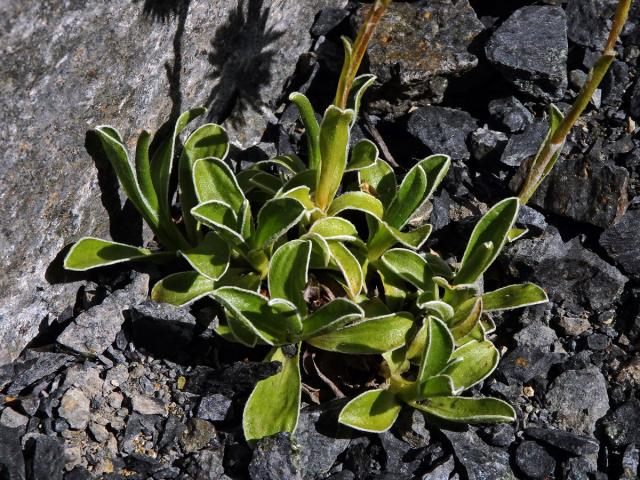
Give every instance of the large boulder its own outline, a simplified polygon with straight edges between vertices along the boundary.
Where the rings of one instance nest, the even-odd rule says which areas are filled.
[[[0,161],[0,329],[0,365],[12,361],[43,324],[57,316],[72,300],[78,285],[60,271],[61,250],[82,235],[106,236],[116,232],[121,202],[115,179],[108,168],[100,173],[85,149],[86,130],[101,124],[115,125],[131,149],[141,129],[155,130],[181,110],[204,104],[210,108],[209,120],[227,123],[233,137],[241,146],[258,142],[288,77],[293,73],[298,57],[312,45],[309,30],[319,9],[347,2],[327,0],[176,0],[172,2],[148,0],[71,0],[64,2],[25,1],[0,3],[0,138],[4,139]]]

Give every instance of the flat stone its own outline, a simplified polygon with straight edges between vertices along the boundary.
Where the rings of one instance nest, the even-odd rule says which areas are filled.
[[[412,113],[408,123],[408,131],[430,149],[432,153],[449,155],[455,160],[466,160],[470,158],[470,152],[466,144],[467,139],[477,126],[477,121],[469,114],[461,110],[435,106],[427,106],[418,109]]]
[[[7,394],[14,396],[18,396],[22,391],[27,389],[37,382],[61,369],[74,358],[70,355],[51,352],[45,352],[34,350],[26,350],[21,357],[12,364],[6,366],[3,370],[6,370],[6,379],[3,379],[4,375],[0,374],[0,385],[10,384],[7,390]]]
[[[538,99],[545,100],[560,99],[567,85],[566,69],[568,50],[566,17],[563,8],[552,6],[527,6],[517,10],[497,28],[486,45],[485,49],[488,60],[519,90]]]
[[[10,428],[22,428],[26,426],[29,421],[29,418],[17,412],[9,407],[5,407],[0,416],[0,425]]]
[[[89,400],[83,392],[76,388],[70,388],[62,397],[58,411],[59,416],[67,421],[67,422],[72,429],[78,430],[82,430],[86,428],[88,424],[90,415],[90,404]]]
[[[562,315],[558,322],[559,327],[561,328],[565,335],[570,336],[577,336],[581,335],[591,329],[591,324],[588,319],[583,317],[569,316]]]
[[[508,452],[499,448],[491,446],[485,443],[471,430],[464,432],[457,432],[442,430],[451,443],[456,457],[466,472],[469,480],[484,480],[488,479],[515,480],[516,478],[509,464],[509,456]]]
[[[546,406],[554,417],[554,422],[560,429],[583,435],[593,436],[595,430],[596,422],[605,415],[609,409],[609,402],[607,390],[607,383],[600,370],[594,367],[590,367],[582,370],[568,370],[559,375],[554,381],[546,394]]]
[[[619,220],[619,221],[611,226],[601,234],[599,241],[601,245],[607,253],[622,270],[636,278],[640,278],[640,257],[637,251],[637,247],[640,243],[640,198],[637,197],[632,203],[632,207]]]
[[[611,23],[610,19],[613,17],[617,3],[617,0],[591,0],[587,2],[580,0],[568,0],[566,10],[568,29],[568,37],[575,43],[598,50],[603,48],[608,36],[611,27]]]
[[[566,431],[548,428],[534,427],[529,427],[524,430],[525,435],[529,437],[545,443],[554,447],[575,455],[584,455],[596,453],[599,449],[599,443],[591,437],[580,435]]]
[[[347,0],[267,0],[259,3],[198,0],[175,2],[116,0],[106,2],[97,0],[45,3],[38,0],[27,0],[16,3],[3,2],[0,35],[0,55],[4,60],[0,66],[0,137],[4,141],[0,201],[4,209],[0,228],[0,365],[13,361],[44,324],[48,324],[74,303],[82,275],[66,274],[61,267],[61,249],[82,236],[108,237],[111,232],[120,240],[136,241],[139,230],[122,211],[122,203],[110,168],[98,173],[93,161],[84,151],[86,131],[98,125],[111,124],[121,132],[130,150],[135,147],[135,137],[143,128],[153,131],[182,110],[201,105],[209,107],[209,120],[226,123],[233,141],[246,146],[259,142],[288,78],[294,73],[299,56],[310,49],[312,39],[308,32],[318,11],[325,7],[344,7]]]
[[[603,432],[608,444],[615,449],[620,449],[632,444],[640,445],[640,402],[635,399],[631,399],[620,406],[606,416],[602,423]]]
[[[445,462],[437,466],[432,470],[422,477],[422,480],[450,480],[451,476],[455,469],[455,461],[452,455]]]
[[[515,167],[519,166],[523,163],[535,157],[548,131],[548,122],[544,121],[537,121],[527,126],[522,133],[518,133],[511,136],[508,141],[500,158],[500,162],[508,166]]]
[[[219,394],[214,394],[202,398],[198,407],[197,413],[197,417],[200,418],[211,421],[216,421],[220,422],[225,420],[232,405],[231,400],[223,395]]]
[[[25,480],[25,465],[20,438],[22,434],[21,429],[15,429],[0,425],[0,470],[2,477],[8,480]]]
[[[124,322],[123,310],[144,300],[148,293],[149,276],[145,274],[136,274],[132,283],[123,289],[116,291],[105,298],[103,302],[82,313],[70,324],[64,330],[57,340],[58,343],[83,355],[94,356],[102,354],[114,341]]]
[[[264,438],[257,442],[256,447],[248,467],[251,480],[269,480],[273,479],[294,480],[301,480],[302,478],[300,471],[299,461],[296,454],[292,449],[289,435],[285,433],[280,433],[270,437]]]
[[[131,398],[132,407],[134,411],[144,415],[166,415],[166,409],[164,403],[158,399],[134,393]]]
[[[41,435],[39,435],[32,440],[28,446],[28,460],[26,466],[27,475],[30,480],[62,480],[64,471],[64,466],[65,462],[63,445],[58,439]]]
[[[524,441],[518,445],[515,454],[515,460],[518,467],[528,478],[535,479],[543,479],[547,478],[553,474],[556,466],[554,458],[540,445],[533,441]]]
[[[514,96],[511,97],[496,99],[489,102],[488,109],[493,119],[497,121],[505,127],[512,133],[523,131],[529,125],[534,121],[533,114]]]

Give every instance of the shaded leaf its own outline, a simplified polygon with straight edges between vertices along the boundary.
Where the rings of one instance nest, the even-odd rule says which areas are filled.
[[[331,254],[331,258],[343,275],[348,287],[348,294],[352,299],[361,292],[364,282],[364,277],[361,265],[355,256],[342,243],[333,241],[328,243]]]
[[[197,272],[213,280],[217,280],[226,272],[229,265],[230,257],[230,251],[227,243],[214,232],[209,232],[202,241],[196,247],[179,252],[190,264]]]
[[[351,150],[351,155],[349,164],[347,166],[346,172],[355,171],[370,167],[375,164],[379,154],[377,146],[369,140],[363,139],[354,145],[354,146]]]
[[[437,397],[453,395],[454,386],[450,377],[446,375],[438,375],[426,379],[420,386],[420,395],[424,398],[437,396]]]
[[[364,317],[364,311],[356,304],[344,298],[337,298],[319,308],[319,309],[312,313],[303,320],[303,338],[308,338],[321,335],[329,331],[334,330],[356,320],[360,319]]]
[[[403,227],[408,221],[417,208],[423,203],[427,186],[427,179],[426,174],[419,164],[412,168],[404,178],[396,195],[391,203],[385,211],[384,220],[390,225],[399,229]]]
[[[240,227],[235,213],[228,205],[218,201],[214,200],[197,205],[192,209],[191,214],[197,220],[218,233],[225,239],[235,244],[244,242],[244,238],[240,232]]]
[[[467,335],[476,325],[479,321],[483,308],[482,298],[472,298],[461,304],[455,311],[454,316],[447,321],[451,329],[451,333],[456,339]]]
[[[295,104],[299,111],[302,122],[306,131],[307,147],[310,169],[317,170],[320,166],[321,156],[319,139],[320,135],[320,127],[317,122],[313,108],[307,97],[303,93],[295,92],[289,96],[289,100]]]
[[[388,163],[383,160],[378,158],[372,166],[358,170],[359,181],[361,190],[372,195],[381,201],[384,206],[388,206],[393,199],[396,193],[396,177],[393,169]]]
[[[433,317],[429,317],[426,321],[427,327],[425,341],[425,346],[418,375],[418,382],[424,382],[429,378],[439,374],[447,365],[454,349],[454,340],[446,325],[439,319]]]
[[[424,289],[427,285],[432,276],[432,274],[425,260],[418,254],[410,250],[404,249],[390,249],[381,257],[381,261],[395,274],[404,280],[410,283],[418,289]]]
[[[258,213],[256,230],[252,240],[254,248],[266,248],[269,246],[296,224],[300,221],[305,211],[304,206],[296,200],[291,198],[277,198],[266,202]]]
[[[355,114],[351,123],[352,127],[354,125],[358,115],[362,98],[367,89],[375,82],[376,76],[369,74],[364,74],[354,78],[351,87],[347,101],[347,108],[354,110]]]

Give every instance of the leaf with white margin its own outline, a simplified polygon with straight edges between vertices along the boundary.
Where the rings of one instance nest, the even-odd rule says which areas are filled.
[[[210,294],[215,289],[214,281],[194,271],[189,271],[172,274],[164,278],[153,287],[151,294],[151,299],[156,302],[161,303],[167,303],[178,306],[186,305],[191,303]]]
[[[441,373],[447,365],[454,350],[454,340],[446,324],[440,320],[434,317],[428,317],[426,321],[426,331],[425,346],[421,361],[417,379],[418,383],[423,383],[428,379]]]
[[[311,338],[315,336],[319,336],[332,330],[338,329],[349,323],[364,318],[364,311],[358,305],[351,301],[343,298],[336,298],[318,309],[303,319],[303,338]]]
[[[401,410],[402,406],[392,391],[379,389],[365,392],[356,397],[346,404],[339,415],[338,421],[343,424],[361,431],[380,433],[389,430],[395,422]]]
[[[548,302],[548,298],[546,293],[543,289],[536,285],[531,283],[518,284],[507,286],[494,291],[483,294],[482,298],[484,306],[484,311],[494,311],[512,309],[544,303]]]
[[[191,210],[191,213],[194,218],[219,234],[226,240],[234,244],[239,244],[244,243],[244,239],[240,231],[240,226],[236,215],[230,206],[219,201],[213,200],[198,205]]]
[[[267,248],[280,237],[300,221],[305,212],[304,206],[298,201],[292,198],[276,198],[265,203],[258,213],[256,229],[255,233],[251,240],[253,248]]]
[[[382,217],[384,209],[382,203],[376,198],[364,192],[346,192],[335,199],[331,204],[327,213],[330,216],[334,216],[345,210],[361,211],[379,219]]]
[[[269,293],[271,298],[281,298],[292,302],[302,314],[306,313],[307,307],[303,294],[303,290],[308,282],[308,273],[312,244],[310,241],[300,240],[293,240],[284,244],[277,249],[270,260],[268,279],[268,283]]]
[[[309,167],[315,171],[320,168],[321,156],[319,139],[320,133],[320,127],[316,119],[314,110],[310,102],[306,96],[299,92],[294,92],[289,96],[289,100],[295,104],[299,111],[302,122],[305,129],[305,134],[307,141],[307,149],[309,161]]]
[[[379,154],[377,146],[369,140],[363,139],[354,145],[351,151],[351,156],[345,172],[355,171],[370,167],[375,164]]]
[[[515,410],[506,402],[502,400],[490,397],[480,398],[471,398],[455,396],[434,396],[426,399],[420,402],[411,402],[410,405],[417,409],[442,419],[449,421],[470,424],[487,424],[511,422],[516,419]]]
[[[222,160],[215,158],[202,158],[194,162],[192,175],[194,180],[195,190],[199,203],[203,203],[215,200],[227,204],[235,212],[239,211],[245,199],[244,194],[238,183],[234,174],[230,167]]]
[[[332,241],[328,243],[331,254],[331,258],[341,272],[347,284],[348,288],[347,292],[352,299],[361,292],[364,284],[364,276],[361,265],[355,256],[349,250],[346,246],[339,242]]]
[[[111,265],[128,261],[149,259],[160,256],[167,256],[167,253],[155,254],[148,249],[136,247],[125,244],[100,239],[92,237],[84,237],[74,244],[65,257],[64,262],[64,268],[71,271],[84,271],[99,267]]]
[[[179,252],[197,272],[213,280],[219,279],[228,270],[230,259],[230,251],[227,243],[214,232],[209,232],[197,246],[190,249]]]
[[[386,162],[379,157],[374,164],[358,171],[359,182],[361,190],[372,195],[381,201],[384,206],[388,206],[395,196],[397,187],[396,178],[393,168]]]
[[[340,217],[325,217],[316,221],[309,230],[310,233],[315,233],[327,240],[348,241],[354,240],[359,236],[356,227],[349,221]]]
[[[495,369],[499,361],[499,353],[491,341],[472,341],[454,350],[450,360],[455,361],[461,357],[462,361],[458,361],[445,369],[444,373],[450,376],[456,388],[456,392],[465,390],[477,384],[489,376]]]

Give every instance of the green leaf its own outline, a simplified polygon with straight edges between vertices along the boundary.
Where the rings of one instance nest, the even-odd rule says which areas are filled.
[[[314,170],[319,170],[321,159],[320,142],[320,127],[316,119],[314,110],[308,98],[303,93],[295,92],[289,96],[289,100],[293,102],[299,110],[300,116],[306,132],[307,146],[307,151],[309,159],[309,167]]]
[[[278,176],[265,172],[259,171],[248,180],[250,189],[255,188],[260,191],[265,193],[269,196],[274,196],[282,188],[283,180]]]
[[[482,298],[471,298],[460,305],[455,311],[454,316],[448,320],[453,337],[457,339],[465,336],[474,328],[479,321],[483,308]]]
[[[325,217],[316,221],[310,228],[309,232],[318,234],[326,240],[346,241],[355,240],[358,235],[356,228],[352,223],[345,219],[340,217]]]
[[[280,155],[270,159],[256,162],[252,167],[259,168],[265,166],[276,166],[281,167],[286,170],[293,174],[299,173],[305,170],[306,166],[298,156],[293,154],[287,155]]]
[[[531,172],[542,160],[540,155],[542,152],[542,147],[553,135],[564,119],[563,113],[554,105],[550,103],[549,110],[549,129],[543,143],[541,143],[541,147],[538,152],[532,163],[530,170]],[[545,168],[543,174],[540,178],[533,191],[537,190],[537,189],[544,179],[554,167],[562,151],[560,147],[553,156]]]
[[[197,222],[191,217],[190,210],[199,203],[195,189],[193,174],[194,163],[199,159],[214,157],[222,160],[226,157],[229,147],[229,139],[227,133],[221,126],[214,124],[205,124],[194,131],[186,140],[181,153],[178,166],[180,193],[180,202],[186,231],[190,242],[194,243],[199,239],[196,232]]]
[[[512,227],[509,231],[507,235],[508,242],[510,243],[515,241],[522,237],[527,233],[528,233],[528,229],[524,228]]]
[[[497,423],[510,422],[514,421],[516,417],[514,409],[507,403],[501,400],[494,398],[472,398],[453,396],[445,396],[441,397],[434,397],[428,398],[420,402],[412,402],[411,405],[415,408],[448,421],[458,422],[470,424]]]
[[[353,119],[351,125],[355,124],[356,118],[360,108],[362,98],[367,89],[375,82],[376,76],[369,74],[365,74],[358,76],[353,80],[347,101],[347,108],[354,110],[355,114]]]
[[[209,232],[199,244],[193,248],[179,252],[190,264],[198,273],[213,280],[219,279],[228,269],[230,258],[230,251],[227,243],[214,232]]]
[[[525,283],[504,287],[489,293],[485,293],[482,297],[484,311],[492,311],[512,309],[544,303],[548,301],[548,297],[544,290],[535,284]]]
[[[418,299],[417,306],[421,309],[425,310],[426,315],[433,315],[446,322],[454,316],[454,309],[448,304],[442,301],[436,300],[431,300],[424,302],[420,302],[420,296]]]
[[[226,272],[216,283],[217,288],[228,286],[233,286],[247,290],[256,291],[260,289],[261,280],[260,276],[253,271],[245,268],[238,268],[230,267]]]
[[[312,193],[315,190],[316,170],[308,169],[296,174],[292,177],[284,184],[280,190],[280,192],[284,192],[289,191],[301,186],[305,186],[309,188]]]
[[[410,250],[404,249],[393,249],[386,252],[381,259],[385,266],[402,279],[410,283],[417,288],[422,290],[425,289],[429,281],[433,275],[424,259],[418,254]]]
[[[303,321],[303,338],[307,339],[316,336],[318,336],[343,326],[353,321],[360,319],[364,317],[364,311],[356,304],[344,298],[336,298],[309,315]]]
[[[133,260],[138,260],[153,257],[154,255],[150,250],[136,247],[124,244],[91,237],[84,237],[74,244],[67,254],[64,260],[64,268],[73,271],[85,271],[93,268],[111,265]]]
[[[438,375],[429,378],[420,385],[420,394],[422,398],[447,396],[453,394],[454,386],[450,377],[446,375]]]
[[[396,177],[393,169],[388,163],[383,160],[378,158],[373,166],[358,170],[359,181],[361,190],[369,193],[380,200],[384,206],[389,206],[396,193]]]
[[[308,339],[308,343],[323,350],[353,354],[378,354],[394,350],[403,346],[407,340],[407,335],[414,325],[412,317],[406,313],[398,313],[378,317],[370,318],[323,335]]]
[[[364,276],[361,265],[355,256],[350,252],[346,246],[339,242],[332,241],[328,243],[331,254],[331,258],[343,275],[347,283],[349,296],[352,298],[356,297],[361,291],[364,283]]]
[[[390,429],[395,422],[401,410],[401,406],[393,392],[379,389],[365,392],[356,397],[344,406],[340,414],[338,421],[343,424],[362,431],[379,433]]]
[[[300,240],[294,240],[284,244],[276,250],[270,261],[268,279],[268,287],[271,298],[281,298],[289,301],[295,305],[301,313],[306,313],[307,309],[306,303],[303,295],[303,291],[308,281],[308,272],[312,245],[310,241]]]
[[[300,221],[305,212],[304,206],[296,200],[291,198],[276,198],[265,203],[259,212],[257,218],[257,225],[255,234],[252,239],[254,248],[267,248],[281,236]]]
[[[408,221],[417,208],[423,203],[423,199],[427,188],[427,179],[426,174],[419,164],[410,170],[403,180],[395,197],[384,213],[384,220],[390,225],[399,229],[403,227]]]
[[[316,188],[316,202],[319,208],[325,211],[331,203],[340,185],[346,166],[350,132],[350,124],[355,114],[354,110],[343,110],[331,104],[327,109],[320,126],[319,141],[321,162],[317,173]]]
[[[285,192],[277,193],[277,198],[292,198],[300,202],[305,208],[308,212],[319,211],[315,205],[311,199],[310,191],[309,187],[305,186],[299,186]]]
[[[446,325],[439,319],[432,317],[428,317],[424,351],[422,357],[417,381],[421,383],[434,376],[440,374],[447,365],[454,349],[454,340]]]
[[[457,391],[463,391],[482,381],[492,373],[496,367],[499,361],[499,353],[493,344],[489,341],[472,341],[455,350],[451,356],[452,364],[443,372],[451,377]]]
[[[381,202],[373,196],[363,192],[346,192],[334,200],[328,210],[327,214],[330,216],[334,216],[343,211],[348,210],[362,211],[369,214],[378,219],[382,217],[383,213],[383,207]]]
[[[243,416],[243,429],[246,440],[250,442],[281,432],[294,432],[297,425],[300,407],[301,393],[301,380],[299,364],[299,357],[300,345],[297,345],[297,353],[292,357],[287,357],[281,349],[274,349],[264,361],[279,361],[282,365],[280,372],[257,383],[245,406]]]
[[[235,315],[245,326],[253,328],[260,339],[271,345],[282,345],[293,342],[302,331],[302,322],[295,306],[286,300],[278,299],[271,300],[255,292],[235,287],[224,287],[216,289],[213,293],[214,298]]]
[[[229,205],[215,200],[196,205],[191,211],[192,216],[197,220],[218,233],[226,240],[234,244],[244,243],[244,239],[240,231],[241,229],[236,215]]]
[[[179,306],[191,303],[210,294],[214,288],[214,282],[210,279],[194,271],[176,273],[168,276],[155,285],[151,293],[151,299],[159,303],[167,303]]]
[[[346,172],[355,171],[370,167],[375,164],[379,153],[376,145],[369,140],[363,139],[354,145],[351,151],[351,156],[349,164],[347,166]]]
[[[427,186],[423,200],[423,203],[428,200],[445,177],[449,169],[451,162],[450,156],[439,154],[432,155],[420,161],[419,164],[426,174],[427,178]]]
[[[454,284],[460,284],[473,283],[494,261],[506,242],[508,233],[516,220],[519,208],[519,201],[517,197],[511,197],[496,204],[483,216],[474,229],[462,259],[460,268],[455,277]],[[491,248],[487,247],[491,243]]]
[[[229,205],[233,212],[239,212],[245,200],[244,194],[237,181],[230,167],[222,160],[215,158],[203,158],[196,161],[193,166],[193,176],[195,187],[195,192],[200,203],[204,203],[215,200]]]
[[[140,135],[136,146],[135,161],[136,176],[141,193],[147,201],[152,210],[157,212],[159,207],[157,194],[156,194],[151,176],[149,155],[150,139],[150,133],[145,130]]]
[[[331,259],[331,252],[327,241],[319,235],[314,233],[307,233],[300,238],[304,240],[308,240],[312,242],[312,248],[310,262],[310,268],[315,269],[323,269],[328,267]]]

